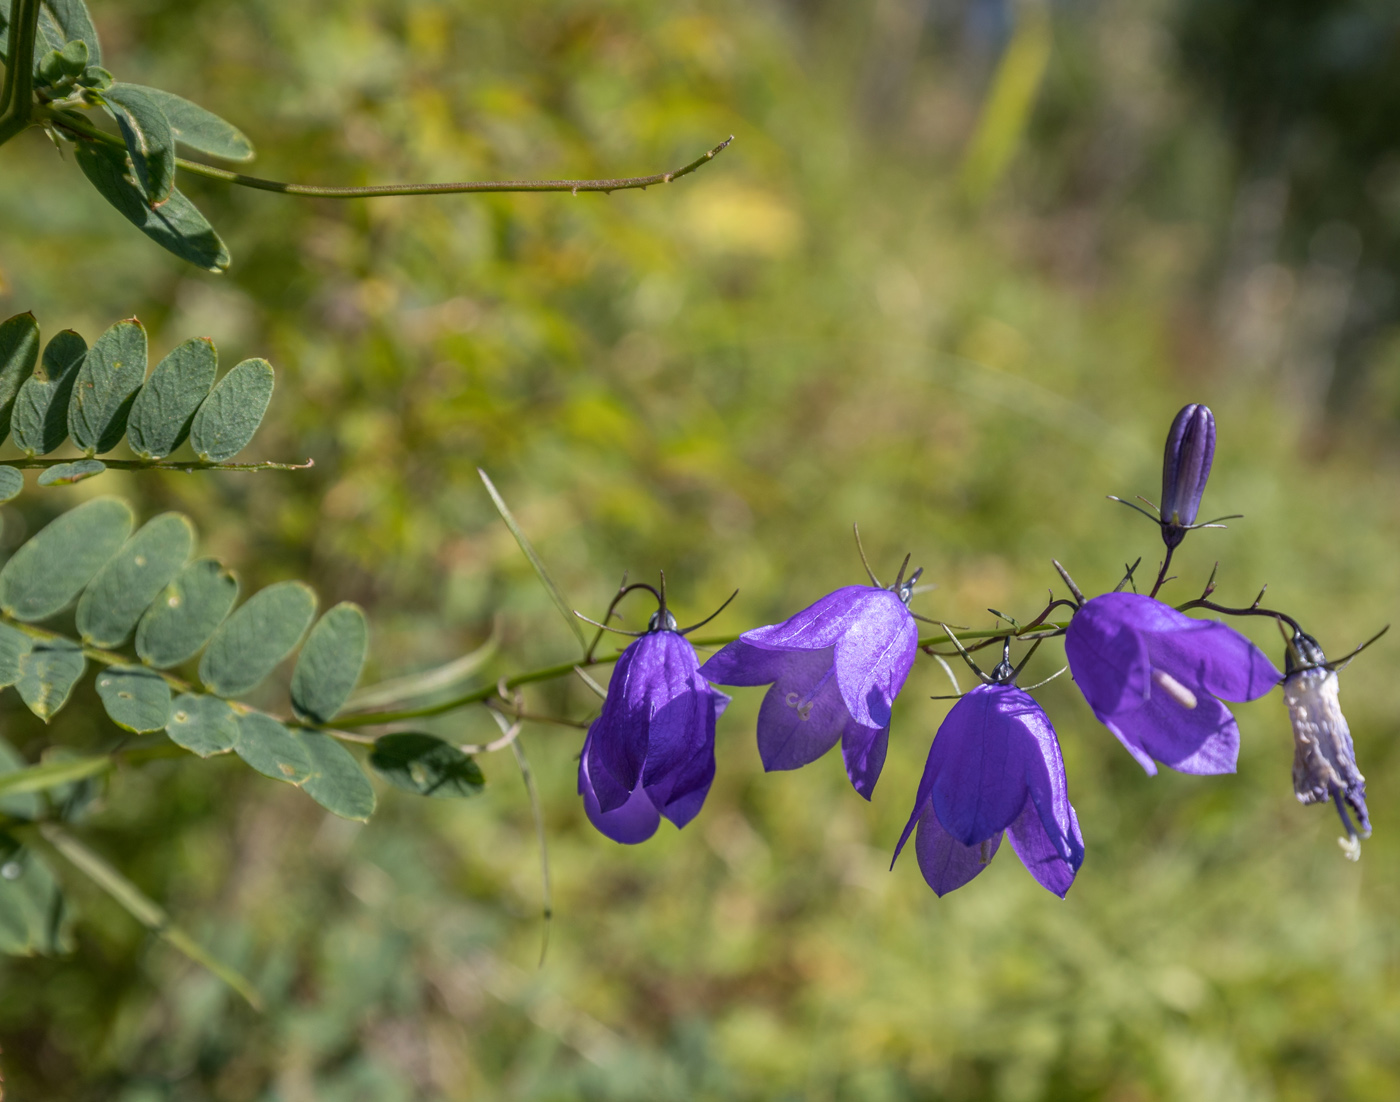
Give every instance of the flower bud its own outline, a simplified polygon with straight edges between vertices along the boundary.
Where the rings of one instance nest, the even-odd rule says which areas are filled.
[[[1163,467],[1162,497],[1160,511],[1164,538],[1170,546],[1176,546],[1184,537],[1185,529],[1194,523],[1209,474],[1215,449],[1215,427],[1213,415],[1208,407],[1202,404],[1192,404],[1183,408],[1174,419],[1166,442]]]

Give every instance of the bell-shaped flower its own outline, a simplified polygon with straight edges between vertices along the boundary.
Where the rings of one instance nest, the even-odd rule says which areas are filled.
[[[1171,427],[1165,446],[1160,513],[1163,537],[1169,547],[1174,547],[1182,541],[1188,528],[1194,524],[1209,475],[1215,450],[1216,429],[1213,415],[1208,407],[1202,404],[1191,404],[1179,411]]]
[[[1048,717],[1033,698],[1010,682],[1009,663],[1003,663],[992,683],[980,685],[961,697],[945,718],[934,738],[910,817],[895,852],[896,859],[916,826],[915,852],[923,876],[939,897],[963,885],[979,874],[995,854],[1005,833],[1021,862],[1042,886],[1063,898],[1083,861],[1084,847],[1075,812],[1070,804],[1061,749]]]
[[[731,698],[711,687],[700,674],[695,652],[668,612],[654,615],[650,629],[629,645],[619,657],[601,711],[588,730],[580,760],[578,785],[589,819],[597,829],[617,842],[632,844],[647,840],[657,829],[662,815],[681,828],[698,814],[715,775],[715,723]]]
[[[766,771],[794,769],[816,760],[841,741],[846,772],[857,792],[869,800],[886,758],[892,705],[911,669],[918,646],[918,628],[906,605],[920,572],[905,581],[902,576],[893,589],[859,585],[839,589],[783,622],[747,631],[708,660],[699,671],[707,680],[729,686],[772,685],[763,701],[758,718],[758,747]]]
[[[1303,804],[1333,802],[1348,836],[1341,840],[1344,851],[1351,860],[1359,859],[1359,837],[1368,838],[1371,832],[1365,797],[1365,781],[1356,764],[1352,736],[1339,705],[1339,676],[1314,638],[1297,630],[1287,645],[1283,689],[1293,729],[1295,745],[1293,780],[1296,797]],[[1357,818],[1354,826],[1348,808]]]
[[[1158,761],[1184,773],[1215,774],[1235,771],[1240,736],[1234,717],[1221,701],[1243,702],[1261,697],[1279,683],[1281,675],[1265,655],[1244,636],[1220,621],[1192,619],[1153,597],[1115,592],[1092,598],[1075,612],[1066,631],[1065,650],[1073,677],[1097,718],[1111,731],[1149,774],[1156,774]]]

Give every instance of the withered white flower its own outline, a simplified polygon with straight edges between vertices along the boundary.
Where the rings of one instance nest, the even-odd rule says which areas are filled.
[[[1365,799],[1365,780],[1356,765],[1352,736],[1339,704],[1339,676],[1314,638],[1296,629],[1287,646],[1283,687],[1295,738],[1293,778],[1296,797],[1304,805],[1332,801],[1348,835],[1338,841],[1347,857],[1354,861],[1360,858],[1360,839],[1370,837],[1371,829]],[[1347,809],[1356,814],[1355,826]]]

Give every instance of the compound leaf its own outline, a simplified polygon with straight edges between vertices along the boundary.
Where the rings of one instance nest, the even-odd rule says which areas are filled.
[[[41,472],[36,481],[37,485],[44,487],[59,485],[71,485],[99,475],[107,469],[106,464],[97,459],[84,459],[75,461],[56,464]]]
[[[0,571],[0,609],[20,621],[37,621],[57,613],[73,599],[118,550],[130,534],[134,518],[126,503],[116,498],[96,498],[64,513],[20,547]]]
[[[33,314],[25,313],[10,318],[0,324],[0,440],[9,435],[12,413],[16,397],[22,384],[32,375],[38,358],[39,328]]]
[[[71,951],[71,917],[55,877],[41,856],[8,835],[0,834],[0,952],[11,955],[31,956],[36,954],[55,955]]]
[[[175,139],[169,122],[159,105],[142,86],[115,82],[99,94],[103,105],[116,121],[148,205],[155,208],[170,199],[175,177]]]
[[[271,778],[299,785],[305,782],[312,773],[311,757],[302,740],[284,725],[264,713],[253,712],[237,716],[238,736],[234,746],[235,752],[254,769]]]
[[[364,612],[354,603],[344,602],[330,609],[313,628],[300,655],[292,678],[291,693],[293,707],[301,717],[320,723],[328,723],[345,703],[360,675],[368,645],[368,628]]]
[[[195,533],[192,523],[182,514],[171,512],[156,516],[136,532],[98,572],[83,592],[77,607],[77,628],[84,641],[100,647],[117,647],[125,642],[144,613],[183,567],[194,545]]]
[[[217,629],[200,662],[199,677],[209,690],[221,696],[230,697],[247,692],[264,679],[297,646],[314,616],[317,600],[314,591],[302,582],[288,581],[269,586],[255,594]]]
[[[20,387],[12,412],[12,428],[15,444],[29,456],[47,454],[60,446],[68,436],[68,405],[75,380],[85,360],[87,346],[82,337],[72,330],[65,330],[55,335],[46,345],[39,365]]]
[[[376,802],[373,787],[353,756],[333,738],[316,731],[302,731],[300,738],[309,755],[312,767],[311,775],[301,786],[305,792],[328,810],[343,818],[366,822],[374,810]]]
[[[134,400],[127,423],[128,440],[134,452],[143,459],[159,459],[167,456],[186,440],[196,411],[211,391],[216,374],[217,356],[213,343],[206,338],[193,338],[176,347],[159,363]]]
[[[376,741],[369,757],[370,764],[385,780],[396,787],[418,795],[439,798],[467,797],[479,794],[484,786],[484,777],[473,759],[437,737],[418,733],[385,734]]]
[[[204,646],[228,614],[238,596],[239,584],[235,575],[215,559],[201,559],[190,563],[165,587],[146,611],[138,624],[135,643],[137,652],[145,663],[157,668],[167,668],[189,659]]]
[[[13,467],[7,466],[0,466],[0,504],[13,499],[22,491],[24,484],[22,472]]]
[[[83,0],[41,0],[38,24],[39,33],[36,51],[45,40],[51,50],[61,50],[70,41],[81,41],[86,45],[89,59],[94,66],[101,63],[101,50],[99,40],[90,15]]]
[[[87,352],[75,382],[68,410],[68,428],[76,445],[89,456],[110,451],[123,439],[130,408],[145,378],[147,363],[147,335],[138,319],[132,318],[110,326]]]
[[[232,749],[237,741],[239,733],[238,719],[229,704],[221,698],[205,694],[184,693],[176,697],[172,703],[170,719],[166,726],[167,735],[177,744],[203,757],[226,752]]]
[[[98,142],[83,141],[75,148],[75,158],[84,174],[103,197],[139,229],[159,245],[183,260],[209,271],[222,272],[229,266],[230,258],[227,248],[204,216],[178,188],[174,188],[165,202],[154,210],[149,206],[141,189],[127,174],[127,159],[125,153]]]
[[[36,716],[47,722],[64,706],[74,686],[85,670],[85,658],[79,645],[62,637],[48,640],[36,640],[29,652],[19,658],[20,675],[15,684],[16,689],[25,703]]]
[[[170,687],[159,674],[147,667],[132,665],[113,665],[100,673],[96,680],[97,690],[109,717],[120,727],[138,733],[157,731],[165,728],[170,719],[172,708]]]
[[[273,367],[264,359],[249,359],[240,363],[219,382],[201,405],[194,418],[190,433],[191,444],[201,460],[221,462],[232,458],[249,443],[260,425],[270,400],[274,384]]]
[[[20,659],[32,649],[33,641],[30,636],[6,624],[0,623],[0,689],[12,685],[20,678]],[[3,762],[0,762],[0,772],[3,772]]]
[[[254,157],[254,148],[248,138],[230,123],[204,108],[173,93],[155,88],[128,85],[127,87],[139,87],[163,112],[177,142],[197,151],[225,160],[234,161],[247,161]]]

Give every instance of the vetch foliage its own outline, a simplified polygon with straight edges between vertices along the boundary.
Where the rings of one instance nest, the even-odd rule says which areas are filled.
[[[16,467],[42,467],[38,485],[68,484],[94,477],[111,466],[134,468],[258,470],[293,469],[298,465],[275,463],[229,464],[251,441],[267,412],[276,374],[265,359],[245,359],[216,382],[218,352],[208,338],[193,338],[177,346],[148,373],[148,344],[145,329],[135,317],[110,326],[90,348],[79,334],[67,329],[52,337],[40,352],[40,332],[35,318],[26,312],[0,322],[0,425],[27,458],[0,461],[0,502],[18,495],[24,482]],[[86,457],[74,460],[40,458],[59,450],[68,442]],[[196,457],[192,462],[166,461],[187,440]],[[118,448],[125,441],[137,459],[95,459]]]

